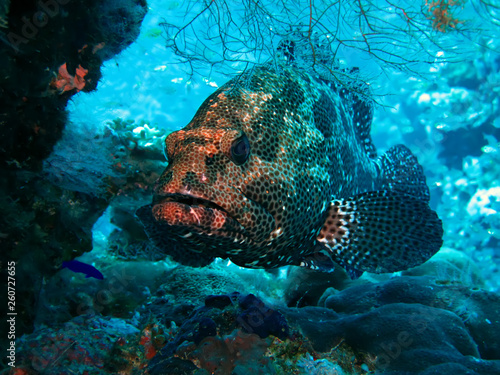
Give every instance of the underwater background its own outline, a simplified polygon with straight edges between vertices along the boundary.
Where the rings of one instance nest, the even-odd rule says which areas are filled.
[[[500,374],[500,217],[500,3],[474,0],[398,1],[268,1],[66,0],[26,1],[0,0],[0,190],[0,240],[3,290],[2,373],[31,374]],[[353,281],[341,267],[330,274],[292,266],[269,270],[243,269],[222,258],[203,268],[182,266],[168,258],[150,243],[134,211],[151,201],[153,185],[167,165],[164,153],[164,137],[188,124],[203,101],[219,87],[245,69],[275,59],[283,40],[292,40],[306,50],[316,48],[318,62],[346,69],[356,67],[372,91],[375,108],[371,134],[379,154],[400,143],[411,149],[423,167],[431,195],[431,205],[444,223],[443,248],[424,265],[393,274],[366,274]]]

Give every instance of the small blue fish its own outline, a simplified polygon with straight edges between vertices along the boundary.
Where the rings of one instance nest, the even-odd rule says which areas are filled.
[[[104,277],[100,271],[98,270],[93,266],[76,260],[72,260],[70,261],[64,261],[62,264],[62,268],[66,268],[74,272],[82,273],[86,275],[85,277],[87,278],[91,277],[102,280]]]

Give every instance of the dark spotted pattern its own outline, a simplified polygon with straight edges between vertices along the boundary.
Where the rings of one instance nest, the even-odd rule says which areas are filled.
[[[336,112],[334,107],[333,107],[335,103],[331,101],[328,95],[321,93],[317,101],[315,101],[313,109],[314,123],[315,127],[320,131],[325,139],[330,139],[333,135],[333,129],[331,125],[331,122],[336,120],[331,118]]]
[[[318,237],[319,243],[326,243],[335,261],[349,270],[379,272],[392,272],[418,265],[421,261],[421,257],[430,258],[436,245],[441,246],[440,239],[442,235],[441,225],[437,216],[434,212],[430,213],[426,202],[406,196],[390,190],[381,190],[374,192],[368,192],[359,195],[356,200],[336,200],[330,205],[327,217]],[[429,247],[429,239],[436,239],[437,243]],[[402,225],[393,225],[398,222]]]
[[[332,200],[347,198],[383,187],[393,189],[404,174],[396,173],[394,178],[387,179],[386,171],[391,168],[391,157],[375,163],[375,150],[371,143],[369,132],[372,112],[371,105],[342,88],[342,96],[332,83],[290,66],[279,66],[279,73],[271,66],[259,66],[227,83],[205,101],[189,124],[183,129],[169,135],[166,140],[166,152],[169,164],[156,186],[153,204],[139,209],[138,214],[151,238],[168,253],[169,238],[182,245],[184,253],[176,252],[174,258],[189,265],[200,253],[208,261],[214,257],[229,258],[240,266],[269,268],[290,264],[314,265],[302,261],[313,254],[318,245],[317,237],[321,229],[320,244],[326,244],[328,252],[340,263],[348,265],[337,254],[342,245],[349,245],[342,238],[348,233],[360,233],[348,228],[325,234],[323,225]],[[235,141],[247,136],[250,149],[247,159],[236,160],[231,148]],[[352,251],[357,253],[355,260],[364,270],[377,269],[376,265],[357,261],[366,249],[357,247]],[[410,183],[422,181],[415,177]],[[383,229],[389,230],[388,221]]]

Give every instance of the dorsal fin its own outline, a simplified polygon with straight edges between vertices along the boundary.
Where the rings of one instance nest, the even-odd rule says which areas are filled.
[[[372,141],[371,134],[371,126],[373,118],[373,101],[370,96],[370,90],[368,84],[359,77],[358,68],[333,69],[327,76],[323,75],[319,78],[323,81],[327,82],[332,89],[337,92],[343,101],[346,109],[348,110],[351,116],[357,140],[363,147],[370,159],[375,159],[377,155],[376,149]],[[337,72],[343,78],[340,80],[331,74]]]
[[[370,87],[362,77],[358,67],[348,67],[338,59],[332,59],[330,48],[318,39],[318,35],[311,35],[307,33],[297,31],[292,33],[280,42],[276,54],[277,60],[301,69],[312,74],[321,81],[326,83],[333,90],[337,92],[344,102],[345,106],[350,112],[358,141],[363,145],[365,151],[371,159],[375,159],[377,154],[370,135],[373,112],[373,104]]]
[[[381,171],[381,189],[385,189],[399,192],[399,193],[414,197],[424,202],[430,202],[430,197],[429,188],[428,188],[422,166],[419,164],[417,159],[407,147],[403,145],[397,145],[392,147],[376,161]]]
[[[364,147],[365,151],[371,159],[375,159],[377,155],[376,149],[372,141],[371,134],[371,125],[373,117],[373,105],[370,100],[355,93],[352,93],[351,97],[352,107],[352,118],[358,140]]]

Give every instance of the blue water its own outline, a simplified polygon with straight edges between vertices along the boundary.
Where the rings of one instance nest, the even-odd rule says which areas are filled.
[[[68,119],[62,138],[44,163],[43,172],[47,179],[65,190],[101,197],[111,194],[110,203],[92,227],[92,250],[77,259],[100,270],[105,280],[95,280],[69,270],[53,270],[42,275],[32,316],[34,332],[18,338],[18,365],[35,373],[61,374],[65,366],[77,373],[147,373],[147,368],[170,374],[373,374],[461,373],[500,374],[500,247],[500,32],[498,11],[481,1],[383,2],[344,5],[344,19],[327,12],[324,2],[287,1],[228,4],[221,1],[191,2],[151,0],[138,37],[126,50],[104,62],[96,92],[75,94],[67,105]],[[389,275],[365,274],[355,282],[339,271],[328,276],[287,267],[272,271],[244,269],[220,258],[207,268],[184,268],[148,245],[132,212],[151,201],[151,187],[167,163],[162,156],[164,136],[187,125],[205,98],[239,72],[270,60],[284,34],[293,35],[295,29],[311,33],[319,58],[337,60],[341,67],[359,67],[363,80],[369,84],[376,104],[371,133],[379,154],[400,143],[409,147],[423,167],[431,195],[430,205],[444,222],[443,248],[422,267]],[[191,54],[193,66],[174,53],[165,22],[182,26],[194,18],[196,22],[178,42],[179,51]],[[334,36],[342,40],[336,55],[320,55],[321,46]],[[215,25],[221,25],[229,51],[221,53],[220,29]],[[133,149],[148,150],[150,158],[131,157]],[[248,329],[254,312],[260,321],[258,329]],[[210,42],[198,43],[203,33],[213,38]],[[159,358],[173,363],[158,365]],[[205,300],[210,294],[224,297]],[[68,346],[56,346],[59,339]],[[329,12],[339,8],[332,3]]]
[[[459,6],[452,8],[456,19],[463,17],[468,21],[466,31],[460,34],[450,28],[448,34],[430,29],[427,34],[442,46],[451,48],[441,50],[427,41],[422,42],[435,56],[428,57],[417,48],[397,51],[416,63],[404,65],[406,72],[400,72],[388,63],[362,51],[347,49],[338,55],[348,64],[361,66],[373,90],[377,103],[371,134],[380,153],[397,143],[408,145],[424,169],[431,192],[432,207],[443,217],[445,232],[444,247],[465,253],[479,263],[488,289],[498,291],[498,242],[500,238],[500,221],[497,217],[500,197],[499,182],[500,171],[497,167],[499,160],[500,123],[498,119],[498,74],[500,59],[495,50],[498,45],[494,35],[499,31],[489,24],[483,21],[483,31],[467,31],[478,25],[485,13],[474,12],[471,4],[466,4],[464,9]],[[165,30],[160,24],[171,19],[182,25],[179,15],[185,11],[181,3],[173,1],[166,4],[151,2],[138,39],[126,50],[105,63],[102,70],[103,76],[96,93],[78,93],[69,105],[71,129],[101,132],[106,123],[116,118],[131,120],[138,124],[142,121],[153,127],[169,132],[181,129],[189,122],[203,100],[229,79],[226,73],[243,69],[245,65],[228,63],[212,71],[205,65],[200,65],[195,74],[190,77],[191,68],[166,47]],[[188,20],[196,15],[197,6],[183,19]],[[389,37],[383,35],[385,42],[382,49],[389,50]],[[380,13],[393,23],[396,16]],[[233,6],[236,17],[241,14],[241,8]],[[405,4],[410,11],[417,9],[415,4]],[[206,20],[194,26],[204,30]],[[461,51],[457,55],[454,43],[460,43]],[[307,20],[309,13],[295,11]],[[398,44],[413,43],[408,39]],[[214,43],[214,51],[221,47]]]

